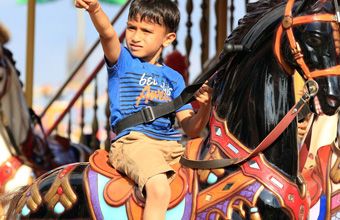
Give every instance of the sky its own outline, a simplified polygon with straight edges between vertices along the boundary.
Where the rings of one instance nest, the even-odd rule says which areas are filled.
[[[38,93],[41,87],[47,86],[54,89],[52,93],[63,84],[73,69],[68,66],[68,53],[70,49],[75,48],[79,40],[79,23],[79,18],[83,17],[85,48],[85,54],[99,37],[93,26],[87,13],[83,10],[77,9],[73,6],[73,0],[56,0],[50,3],[36,5],[35,32],[34,65],[34,80],[33,85],[34,89],[33,106],[40,109],[42,105],[46,105],[49,97],[41,97]],[[27,5],[23,5],[17,4],[15,0],[0,0],[0,22],[6,26],[11,34],[11,41],[5,46],[13,52],[14,58],[17,62],[17,69],[21,70],[21,75],[20,79],[25,83],[26,60]],[[199,22],[201,18],[201,1],[194,0],[194,7],[192,17],[193,25],[192,29],[193,43],[190,59],[190,76],[189,81],[192,82],[200,72],[200,39],[195,36],[200,36]],[[177,34],[179,42],[178,49],[185,55],[184,40],[186,36],[186,31],[185,27],[186,17],[185,11],[186,1],[179,0],[179,7],[182,12],[181,27]],[[94,54],[89,60],[86,65],[86,72],[90,73],[103,56],[101,48],[98,48]],[[234,0],[236,10],[235,25],[240,17],[244,15],[245,8],[243,0]],[[119,11],[120,6],[102,3],[102,7],[111,19]],[[125,26],[127,15],[127,10],[114,26],[119,34],[122,32]],[[99,86],[105,93],[107,77],[103,68],[98,79]],[[209,32],[213,41],[215,39],[214,30],[216,21],[212,18]],[[210,57],[217,53],[212,45]],[[80,54],[73,66],[83,58]],[[211,3],[211,14],[214,14],[214,4]]]

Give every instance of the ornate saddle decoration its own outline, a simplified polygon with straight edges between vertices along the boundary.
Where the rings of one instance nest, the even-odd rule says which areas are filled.
[[[306,196],[306,188],[302,178],[299,178],[301,188],[299,188],[293,183],[274,168],[265,159],[261,153],[258,154],[242,164],[241,168],[244,175],[255,179],[270,190],[277,196],[282,207],[287,207],[292,217],[293,216],[307,216],[308,209],[309,205]],[[225,121],[219,118],[215,111],[210,121],[211,129],[211,143],[219,148],[226,155],[230,158],[241,158],[246,157],[250,152],[248,148],[241,143],[229,132]],[[294,204],[297,202],[302,205],[298,207]]]
[[[112,206],[117,207],[122,205],[126,203],[129,198],[132,197],[135,203],[140,206],[144,205],[143,197],[136,195],[134,182],[114,169],[108,162],[108,153],[104,150],[98,150],[92,154],[90,158],[90,167],[95,171],[111,179],[105,186],[104,193],[105,202]],[[176,206],[184,197],[188,190],[188,175],[186,170],[182,168],[179,163],[172,165],[177,174],[175,178],[170,185],[172,194],[170,203],[169,208]]]
[[[32,185],[25,191],[24,192],[18,203],[18,205],[15,210],[17,214],[22,214],[20,215],[26,216],[30,214],[31,212],[35,212],[37,211],[39,206],[41,205],[43,200],[41,195],[39,191],[39,187],[40,181],[35,181],[33,185]]]
[[[77,200],[77,196],[75,192],[73,191],[69,181],[69,174],[75,169],[75,165],[71,165],[73,164],[67,166],[60,172],[52,185],[44,197],[49,209],[54,211],[55,213],[60,214],[69,209],[75,204]]]
[[[71,209],[77,200],[77,196],[70,184],[69,179],[70,173],[78,166],[75,164],[71,164],[61,168],[52,185],[48,190],[43,199],[39,189],[40,188],[40,184],[48,174],[43,175],[36,181],[24,191],[23,195],[20,199],[17,207],[16,208],[16,213],[20,213],[24,216],[27,216],[31,213],[37,211],[39,206],[41,206],[44,201],[47,205],[48,209],[52,210],[56,215],[62,214],[66,210]]]

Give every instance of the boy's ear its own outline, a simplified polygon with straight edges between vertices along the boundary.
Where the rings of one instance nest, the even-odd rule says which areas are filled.
[[[167,34],[166,33],[165,39],[163,43],[163,47],[166,47],[170,45],[176,38],[176,33],[172,32]]]

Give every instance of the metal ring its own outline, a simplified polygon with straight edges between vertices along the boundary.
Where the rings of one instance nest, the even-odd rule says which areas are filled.
[[[307,80],[305,83],[305,87],[307,88],[307,92],[308,91],[310,96],[315,96],[318,92],[319,88],[318,84],[315,80],[311,79]]]

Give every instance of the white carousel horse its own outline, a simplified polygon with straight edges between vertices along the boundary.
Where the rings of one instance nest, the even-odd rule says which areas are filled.
[[[5,144],[0,144],[0,167],[3,161],[8,164],[10,163],[4,161],[12,156],[22,158],[18,160],[12,159],[14,164],[18,164],[16,160],[32,167],[35,173],[39,175],[55,167],[68,163],[86,161],[91,151],[86,145],[71,143],[68,139],[58,136],[43,138],[34,130],[34,126],[32,122],[31,116],[22,91],[22,87],[15,68],[9,59],[3,52],[0,46],[0,130],[0,134],[3,138]],[[0,175],[0,183],[3,182],[1,174]],[[22,181],[23,185],[27,181]]]
[[[2,47],[0,50],[0,153],[0,194],[12,191],[22,186],[30,184],[34,178],[34,173],[31,167],[25,165],[19,157],[18,152],[14,150],[13,146],[21,143],[25,141],[27,135],[23,131],[29,127],[29,116],[28,111],[25,113],[25,100],[22,93],[7,91],[10,90],[21,90],[21,86],[15,69],[11,64],[7,57],[3,55]],[[11,127],[15,132],[8,133],[7,127]],[[0,216],[2,209],[0,206]],[[11,117],[8,117],[10,112]]]
[[[2,72],[0,78],[0,112],[4,118],[5,127],[13,146],[17,149],[17,153],[22,154],[32,163],[38,167],[44,172],[58,166],[69,163],[86,161],[89,155],[92,151],[89,147],[79,143],[73,143],[68,139],[57,135],[53,136],[45,137],[42,125],[40,131],[34,130],[34,121],[40,121],[39,120],[32,110],[31,113],[26,103],[20,82],[17,75],[16,70],[9,59],[5,55],[0,53]]]

